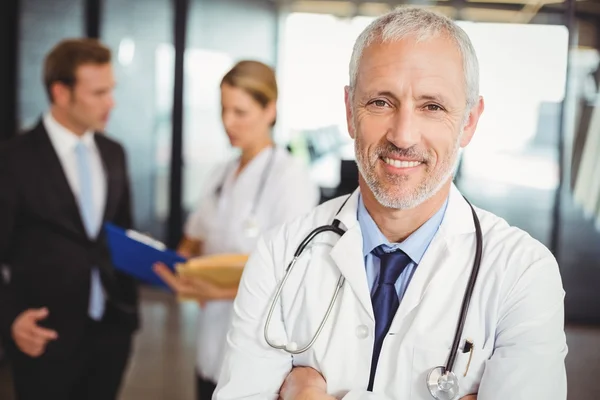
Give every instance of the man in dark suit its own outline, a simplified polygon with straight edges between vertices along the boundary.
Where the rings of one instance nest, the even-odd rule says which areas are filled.
[[[125,228],[131,228],[130,190],[124,150],[120,145],[102,134],[114,104],[112,94],[114,83],[110,51],[94,39],[61,41],[46,57],[44,69],[45,84],[51,104],[50,109],[34,129],[11,140],[0,148],[0,332],[7,343],[18,399],[78,399],[113,400],[117,396],[131,351],[133,333],[138,328],[137,291],[134,281],[113,268],[102,232],[102,223],[109,221]]]

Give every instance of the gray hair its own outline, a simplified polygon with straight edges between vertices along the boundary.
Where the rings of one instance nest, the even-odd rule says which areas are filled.
[[[359,65],[364,49],[375,43],[386,43],[399,41],[407,37],[415,37],[417,41],[424,41],[433,37],[445,35],[456,43],[463,60],[463,67],[466,86],[467,110],[477,103],[479,96],[479,65],[474,48],[466,32],[450,19],[444,15],[422,8],[401,6],[378,18],[374,21],[360,34],[355,43],[349,67],[350,79],[350,94],[354,90],[357,80]]]

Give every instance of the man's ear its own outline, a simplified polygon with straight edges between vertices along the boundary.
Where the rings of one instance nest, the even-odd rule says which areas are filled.
[[[352,107],[352,98],[351,89],[349,86],[345,86],[344,93],[346,112],[347,127],[350,137],[355,140],[355,130],[353,114]]]
[[[72,93],[72,88],[60,82],[56,82],[51,85],[50,90],[52,96],[52,100],[53,104],[60,106],[64,106],[68,105],[71,101]]]
[[[469,114],[464,127],[463,128],[463,134],[461,140],[460,146],[464,148],[469,144],[472,138],[475,133],[478,122],[480,117],[484,110],[484,99],[480,96],[478,100],[474,106],[470,108]]]

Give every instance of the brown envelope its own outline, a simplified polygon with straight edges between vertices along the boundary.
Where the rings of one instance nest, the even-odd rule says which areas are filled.
[[[184,277],[196,277],[224,288],[237,287],[241,279],[243,269],[248,259],[248,255],[238,254],[218,254],[214,255],[191,258],[187,262],[176,265],[176,270],[178,275]]]

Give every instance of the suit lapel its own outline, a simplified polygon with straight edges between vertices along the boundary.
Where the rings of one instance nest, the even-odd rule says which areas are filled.
[[[79,235],[87,237],[77,202],[68,181],[58,156],[54,148],[42,121],[31,133],[35,137],[36,149],[38,156],[37,162],[40,164],[40,196],[41,200],[47,202],[48,208],[48,213],[45,217],[52,220]]]

